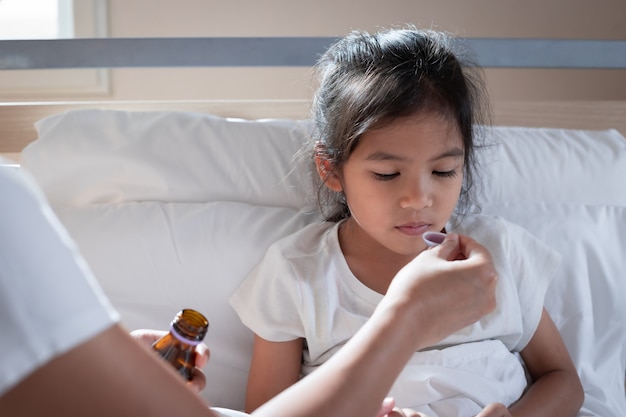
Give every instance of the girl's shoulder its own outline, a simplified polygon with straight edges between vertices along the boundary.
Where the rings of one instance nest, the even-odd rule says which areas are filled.
[[[470,214],[461,219],[456,226],[450,229],[457,233],[466,235],[477,241],[491,250],[502,249],[508,252],[514,248],[526,247],[529,245],[543,247],[544,245],[533,235],[523,227],[500,216],[480,213],[481,214]]]
[[[469,214],[453,223],[454,225],[449,228],[450,231],[461,234],[467,235],[475,239],[480,236],[499,236],[503,237],[512,231],[516,231],[522,228],[520,226],[499,216],[479,213],[480,214]]]
[[[336,239],[338,223],[332,222],[316,222],[307,225],[293,233],[286,236],[278,240],[269,247],[268,252],[278,253],[284,258],[304,257],[310,255],[315,255],[322,251],[332,243]]]
[[[533,254],[536,256],[546,256],[558,263],[560,255],[548,245],[540,240],[530,232],[520,225],[497,215],[481,214],[469,214],[461,220],[457,226],[450,229],[457,233],[466,235],[477,241],[493,253],[499,253],[508,255],[517,254]]]
[[[324,222],[310,224],[270,245],[262,259],[248,277],[254,280],[261,280],[265,281],[274,279],[279,280],[284,284],[286,277],[292,277],[292,282],[299,282],[300,284],[311,281],[323,281],[316,278],[324,275],[329,263],[335,263],[341,255],[337,231],[338,223]]]

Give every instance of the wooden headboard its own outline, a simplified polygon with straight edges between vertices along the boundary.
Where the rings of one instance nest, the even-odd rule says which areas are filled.
[[[34,123],[42,118],[74,109],[88,108],[142,111],[184,111],[214,114],[225,117],[232,117],[249,119],[274,118],[302,119],[308,117],[308,102],[304,100],[196,100],[192,101],[83,101],[47,102],[0,103],[0,152],[5,154],[18,153],[29,143],[37,138]]]
[[[79,108],[94,108],[144,111],[149,110],[180,111],[188,111],[214,114],[226,117],[233,117],[250,119],[269,118],[303,119],[308,117],[309,102],[305,100],[199,100],[195,101],[87,101],[65,102],[11,103],[0,103],[0,153],[15,159],[26,145],[37,138],[34,122],[47,116]],[[595,130],[616,129],[626,137],[626,101],[512,102],[498,102],[493,104],[494,118],[493,123],[497,125],[562,128]]]

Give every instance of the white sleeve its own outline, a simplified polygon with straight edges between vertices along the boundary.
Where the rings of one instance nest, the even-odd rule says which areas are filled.
[[[297,278],[290,264],[275,243],[270,247],[261,261],[231,296],[229,302],[238,315],[241,321],[256,334],[266,340],[277,342],[289,341],[305,336],[298,306],[303,305]]]
[[[556,274],[561,260],[560,255],[520,226],[507,222],[508,252],[508,258],[511,265],[511,269],[514,273],[520,306],[523,329],[523,334],[514,349],[518,351],[524,348],[533,336],[540,321],[548,288]]]
[[[63,353],[101,332],[119,320],[119,316],[109,303],[69,235],[56,217],[32,178],[23,172],[0,166],[0,318],[0,395],[17,383],[30,373],[54,357]]]

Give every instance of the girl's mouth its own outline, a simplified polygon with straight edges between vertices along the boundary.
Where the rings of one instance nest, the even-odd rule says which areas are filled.
[[[398,231],[409,236],[417,236],[421,235],[427,231],[431,224],[423,223],[408,223],[395,227]]]

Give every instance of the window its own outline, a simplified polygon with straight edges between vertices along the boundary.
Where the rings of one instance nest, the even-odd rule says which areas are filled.
[[[106,37],[107,0],[0,0],[0,40],[72,38]],[[61,69],[57,70],[8,70],[0,71],[0,96],[2,101],[16,101],[82,97],[91,96],[103,97],[109,93],[109,71],[105,69]]]
[[[73,0],[0,0],[0,39],[41,39],[70,38],[74,36],[73,19]]]

